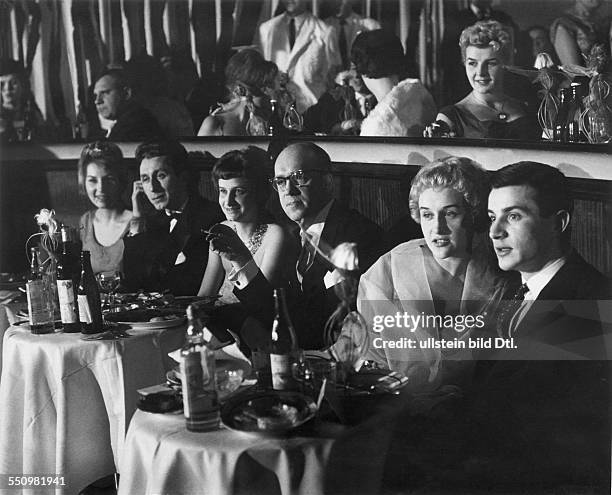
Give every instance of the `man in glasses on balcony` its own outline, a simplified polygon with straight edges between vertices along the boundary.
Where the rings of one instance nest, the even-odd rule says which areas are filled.
[[[296,224],[294,230],[296,241],[301,243],[300,254],[296,263],[295,279],[291,281],[291,294],[295,299],[292,309],[292,315],[298,331],[299,345],[305,349],[316,349],[324,347],[323,332],[326,322],[340,302],[333,289],[340,280],[338,272],[315,250],[314,245],[328,255],[331,249],[344,242],[356,242],[358,251],[360,268],[364,272],[382,253],[382,231],[380,227],[356,211],[344,207],[333,198],[333,181],[330,158],[323,149],[312,143],[297,143],[289,146],[280,153],[275,163],[275,173],[272,184],[278,195],[283,211]],[[247,263],[237,272],[235,293],[251,313],[259,317],[265,327],[272,316],[271,286],[259,271],[255,263],[249,263],[247,258]],[[212,245],[215,250],[215,239]]]

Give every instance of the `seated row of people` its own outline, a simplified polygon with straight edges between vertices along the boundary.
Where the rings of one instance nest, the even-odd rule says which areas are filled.
[[[433,97],[419,80],[408,77],[403,46],[398,37],[382,29],[361,32],[352,44],[351,57],[354,70],[341,73],[336,88],[324,94],[318,103],[308,108],[304,116],[306,131],[370,136],[445,136],[473,138],[502,138],[528,140],[537,140],[541,135],[528,83],[517,76],[507,75],[504,66],[511,60],[513,47],[511,31],[496,21],[482,21],[464,30],[459,41],[465,66],[465,73],[472,89],[468,95],[457,103],[437,111]],[[270,117],[269,97],[277,97],[279,89],[277,66],[263,57],[256,51],[247,49],[235,55],[228,63],[226,77],[232,99],[206,118],[198,135],[246,135],[268,132],[264,122]],[[367,111],[357,102],[366,95],[374,102]]]
[[[565,177],[553,167],[531,162],[516,163],[494,173],[491,192],[488,173],[466,158],[449,158],[422,168],[413,181],[410,196],[410,214],[420,225],[425,239],[405,242],[386,253],[382,229],[359,213],[342,206],[334,199],[330,157],[319,147],[306,141],[289,145],[276,157],[272,182],[289,229],[275,222],[265,207],[269,194],[267,153],[255,147],[229,152],[217,161],[212,175],[220,206],[199,196],[185,149],[176,142],[144,142],[136,151],[140,179],[133,183],[131,212],[122,206],[121,193],[126,177],[120,150],[113,143],[101,142],[85,146],[79,164],[79,176],[95,209],[82,216],[82,241],[91,252],[95,271],[123,270],[130,289],[169,290],[178,295],[223,295],[223,303],[241,303],[244,313],[260,319],[262,335],[253,330],[245,339],[257,347],[266,336],[272,313],[272,287],[283,285],[291,288],[301,347],[313,350],[324,346],[322,329],[339,302],[333,289],[338,280],[331,265],[312,245],[325,251],[343,242],[356,242],[362,275],[357,303],[370,327],[380,314],[411,311],[445,315],[486,314],[493,329],[507,335],[497,318],[508,297],[521,286],[525,299],[608,299],[610,283],[571,249],[568,236],[572,211]],[[415,360],[412,351],[371,347],[369,357],[394,369],[429,377],[425,382],[438,379],[439,353]],[[383,332],[373,331],[372,337],[400,338],[407,330],[399,327]],[[551,328],[537,328],[538,333],[551,337],[558,325],[554,318],[546,320]],[[553,336],[559,341],[572,341],[578,335],[566,330]],[[430,336],[445,339],[453,335],[454,329]],[[531,322],[530,309],[518,321]],[[415,328],[412,334],[426,336],[428,331]]]

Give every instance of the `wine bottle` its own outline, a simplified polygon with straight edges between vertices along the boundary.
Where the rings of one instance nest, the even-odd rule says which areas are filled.
[[[280,119],[279,114],[278,102],[274,99],[270,99],[271,110],[271,114],[268,123],[268,136],[278,136],[282,131],[283,125]]]
[[[556,142],[567,142],[567,130],[566,123],[569,112],[569,96],[568,89],[565,88],[560,90],[560,103],[554,125],[553,136],[553,140]]]
[[[85,334],[93,334],[103,332],[103,327],[100,296],[99,289],[92,270],[89,251],[82,251],[80,259],[80,276],[77,297],[79,319],[81,324],[81,332]]]
[[[27,279],[26,288],[30,329],[33,334],[45,334],[54,332],[54,325],[53,314],[50,305],[49,296],[45,290],[43,278],[40,270],[39,259],[39,248],[33,246],[30,251],[31,258],[30,271]]]
[[[276,390],[286,390],[295,389],[297,385],[293,377],[293,364],[297,361],[298,355],[298,347],[296,335],[294,328],[289,316],[286,304],[284,288],[274,290],[275,315],[272,327],[270,353],[270,364],[272,379],[272,387]]]
[[[191,431],[206,431],[217,428],[219,424],[219,406],[216,387],[216,374],[214,355],[204,337],[202,321],[198,318],[194,306],[189,304],[186,311],[188,322],[186,334],[186,341],[181,351],[181,374],[184,412],[187,429]]]
[[[82,104],[79,102],[77,106],[77,112],[73,128],[73,138],[78,141],[85,140],[89,137],[89,126],[86,114],[85,113]]]
[[[62,226],[61,231],[62,247],[62,251],[58,259],[57,270],[57,286],[61,318],[65,333],[75,333],[81,330],[76,301],[77,301],[75,278],[74,274],[76,270],[73,261],[73,255],[72,242],[69,237],[69,231],[66,226]]]

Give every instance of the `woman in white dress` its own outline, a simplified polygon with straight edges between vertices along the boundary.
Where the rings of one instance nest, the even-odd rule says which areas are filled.
[[[412,240],[399,245],[381,257],[360,279],[357,306],[371,329],[368,358],[407,375],[414,389],[433,389],[442,384],[462,384],[471,371],[471,355],[468,349],[456,351],[472,337],[486,325],[485,313],[493,290],[502,279],[491,249],[482,233],[487,227],[486,208],[489,184],[486,172],[478,165],[466,158],[450,157],[423,167],[413,179],[409,200],[411,217],[421,225],[424,238]],[[409,340],[415,343],[411,348]]]
[[[270,216],[264,207],[269,195],[269,186],[267,176],[269,165],[267,153],[259,148],[251,146],[245,149],[231,151],[223,155],[214,166],[212,173],[213,182],[219,194],[219,204],[227,219],[222,224],[232,228],[251,254],[253,261],[272,286],[276,287],[284,285],[295,261],[294,251],[290,237],[280,225],[270,222]],[[205,296],[221,294],[221,302],[227,303],[237,302],[237,298],[232,293],[237,270],[228,259],[211,250],[208,262],[198,295]]]

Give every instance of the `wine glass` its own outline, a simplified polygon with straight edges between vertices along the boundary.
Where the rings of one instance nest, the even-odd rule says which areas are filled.
[[[101,292],[108,294],[107,302],[111,313],[116,311],[115,299],[117,288],[121,285],[122,275],[120,271],[107,271],[98,273],[96,277]]]

